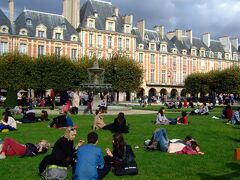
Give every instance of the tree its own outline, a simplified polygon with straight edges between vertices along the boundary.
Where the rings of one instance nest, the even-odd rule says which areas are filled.
[[[12,87],[11,86],[8,90],[5,102],[4,103],[4,107],[8,107],[13,108],[16,106],[17,106],[17,95],[15,89]]]
[[[119,99],[119,92],[130,92],[137,91],[140,87],[142,83],[143,77],[143,72],[142,68],[139,63],[123,55],[115,55],[108,61],[101,61],[101,66],[102,64],[105,69],[105,82],[112,84],[113,91],[117,92],[117,103]]]

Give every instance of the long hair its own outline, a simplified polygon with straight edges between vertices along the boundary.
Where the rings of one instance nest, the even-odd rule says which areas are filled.
[[[125,119],[124,114],[123,112],[120,112],[117,117],[117,122],[118,120],[119,124],[124,124],[125,123]]]
[[[6,124],[8,121],[9,113],[7,112],[4,113],[4,118],[3,119]]]
[[[163,114],[163,110],[166,108],[162,107],[161,107],[158,112],[159,113],[163,116],[164,112]]]
[[[122,156],[124,153],[124,144],[125,144],[124,140],[123,135],[119,133],[115,133],[113,136],[113,154],[120,156]]]

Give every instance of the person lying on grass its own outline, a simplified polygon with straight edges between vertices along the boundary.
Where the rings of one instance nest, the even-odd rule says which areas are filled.
[[[147,144],[147,149],[150,150],[155,150],[159,149],[161,151],[170,153],[185,154],[204,154],[204,153],[200,151],[199,147],[196,142],[196,141],[193,140],[191,136],[187,136],[184,141],[175,139],[176,140],[171,140],[169,141],[165,127],[160,129],[157,129],[154,133],[152,139],[148,145]]]
[[[21,144],[17,142],[13,139],[9,138],[5,138],[3,142],[3,144],[1,144],[0,155],[0,159],[5,159],[7,155],[8,156],[33,156],[37,155],[41,153],[45,153],[49,149],[50,145],[47,140],[42,140],[37,144],[27,143],[25,144]]]

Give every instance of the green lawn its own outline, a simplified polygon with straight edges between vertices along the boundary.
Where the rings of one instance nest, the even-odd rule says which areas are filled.
[[[223,120],[217,120],[210,118],[214,115],[220,115],[220,108],[207,116],[189,116],[190,125],[186,126],[182,125],[175,125],[161,126],[154,125],[151,121],[155,120],[155,113],[150,115],[126,115],[127,122],[130,124],[130,133],[125,135],[125,139],[133,148],[136,155],[136,159],[139,169],[139,175],[131,177],[131,176],[116,177],[110,172],[105,179],[136,179],[140,180],[163,179],[240,179],[240,161],[234,161],[234,152],[235,148],[240,147],[240,126],[234,127],[230,125],[226,125]],[[180,155],[164,153],[159,151],[153,152],[146,151],[142,148],[144,140],[149,139],[154,130],[159,127],[163,127],[167,129],[169,138],[183,138],[187,135],[192,135],[198,142],[202,151],[205,152],[205,155]],[[38,164],[45,155],[38,155],[40,156],[23,158],[15,157],[9,157],[4,160],[0,160],[1,180],[25,179],[29,180],[34,179],[41,179],[37,176],[38,172]],[[46,139],[53,143],[63,134],[64,130],[47,128],[48,122],[42,122],[44,123],[24,124],[18,125],[18,130],[14,132],[4,133],[0,133],[0,138],[11,137],[22,143],[31,142],[36,142],[41,139]],[[81,139],[86,139],[86,135],[91,131],[91,127],[93,120],[93,116],[72,116],[75,124],[79,126],[78,133],[76,140]],[[111,148],[112,136],[111,132],[98,130],[99,138],[99,145],[103,150],[107,147]],[[104,115],[104,119],[106,123],[112,122],[115,116]],[[172,112],[165,114],[169,117],[176,117],[180,115],[180,112]],[[70,169],[68,179],[72,179]],[[135,149],[134,146],[138,146],[141,148]]]

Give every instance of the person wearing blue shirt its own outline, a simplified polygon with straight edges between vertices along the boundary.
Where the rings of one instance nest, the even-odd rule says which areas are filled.
[[[77,151],[77,162],[74,176],[74,180],[95,180],[103,178],[110,170],[110,166],[105,164],[104,163],[104,159],[102,154],[102,150],[96,146],[98,142],[98,136],[95,132],[91,132],[88,134],[87,141],[88,139],[88,144],[81,146]]]

